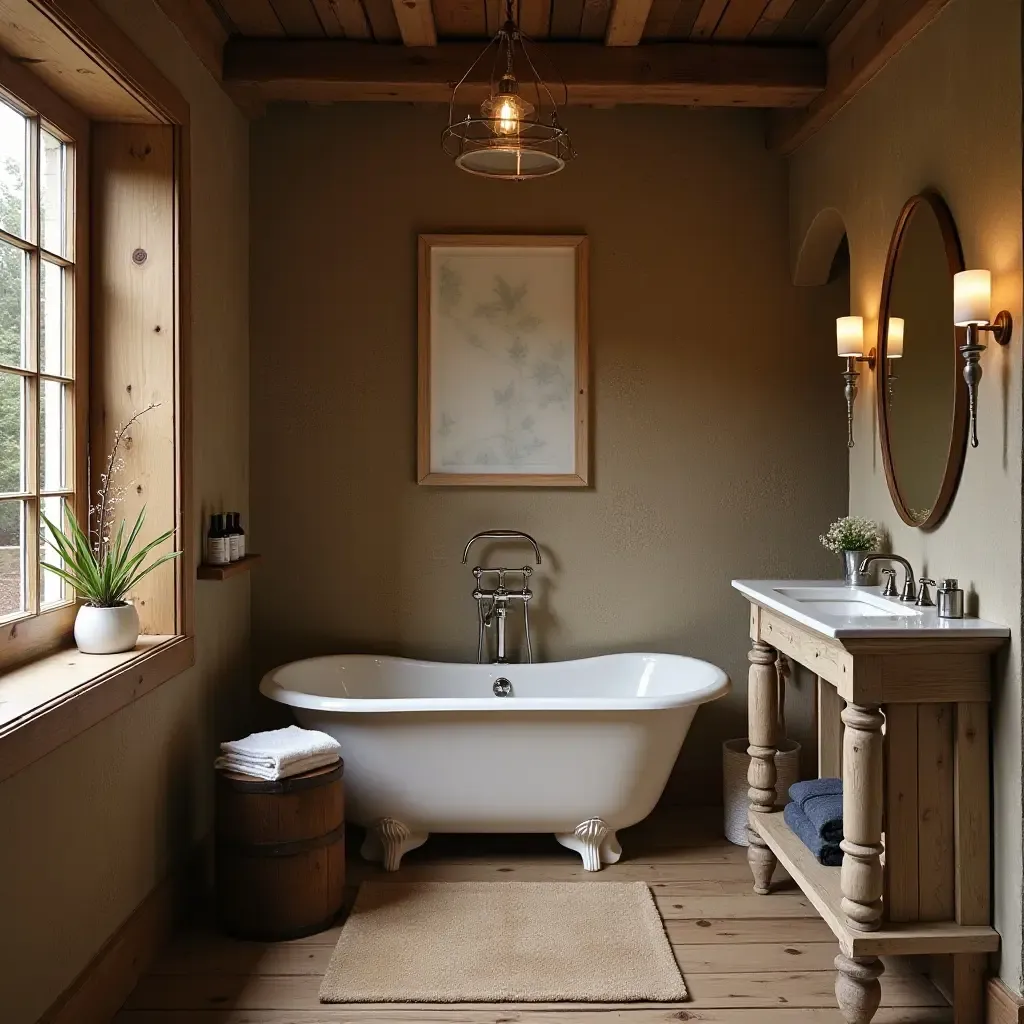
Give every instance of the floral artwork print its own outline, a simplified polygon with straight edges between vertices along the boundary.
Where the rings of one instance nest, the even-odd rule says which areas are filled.
[[[431,357],[431,471],[442,473],[574,473],[575,375],[575,256],[570,248],[443,247],[432,250]]]

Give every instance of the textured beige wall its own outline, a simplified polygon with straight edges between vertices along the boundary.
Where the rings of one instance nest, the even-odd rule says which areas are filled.
[[[244,577],[226,584],[197,584],[197,665],[0,785],[0,1019],[6,1024],[30,1024],[57,997],[166,873],[171,862],[210,829],[212,740],[243,715],[248,689],[249,589]],[[187,97],[192,113],[194,375],[195,489],[197,502],[221,501],[246,511],[248,492],[248,127],[152,0],[101,0],[102,5]]]
[[[653,109],[573,110],[569,119],[580,161],[552,180],[519,184],[477,180],[454,169],[438,151],[444,109],[384,105],[313,107],[278,106],[252,127],[252,391],[253,543],[266,557],[253,581],[254,657],[258,667],[323,652],[368,651],[465,661],[475,657],[476,625],[470,571],[458,563],[467,538],[480,529],[511,526],[536,535],[548,555],[537,575],[535,621],[540,656],[552,660],[626,649],[686,652],[723,665],[739,684],[731,697],[702,710],[686,743],[675,792],[708,803],[719,793],[720,740],[745,732],[747,614],[728,581],[737,576],[819,576],[837,569],[815,539],[831,518],[846,511],[847,476],[841,388],[831,322],[847,301],[843,288],[802,290],[788,282],[786,167],[764,149],[764,124],[757,113]],[[416,235],[419,231],[586,232],[591,242],[590,314],[593,373],[593,486],[587,491],[432,489],[415,484]],[[806,703],[795,700],[796,731],[806,728]],[[522,565],[522,548],[507,558]]]
[[[1007,307],[1021,324],[1021,6],[1018,0],[957,0],[792,160],[792,242],[797,246],[816,212],[829,206],[839,210],[848,228],[851,258],[851,312],[864,314],[874,328],[889,237],[904,199],[928,186],[939,190],[948,201],[959,229],[967,265],[992,268],[996,308]],[[1013,646],[999,673],[992,710],[994,741],[995,923],[1002,935],[1001,976],[1016,989],[1021,990],[1021,431],[1022,346],[1019,326],[1010,349],[991,345],[983,360],[979,450],[970,450],[959,492],[948,519],[933,533],[904,527],[888,498],[875,426],[872,390],[866,388],[857,412],[858,445],[850,460],[850,511],[880,519],[891,531],[895,550],[908,557],[919,571],[935,577],[956,576],[975,595],[978,614],[1013,628]],[[985,55],[981,62],[964,61],[965,54]]]

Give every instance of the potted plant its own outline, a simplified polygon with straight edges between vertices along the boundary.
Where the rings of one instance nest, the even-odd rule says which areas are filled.
[[[819,538],[824,547],[833,552],[842,556],[844,564],[844,573],[847,586],[862,586],[871,585],[872,573],[859,573],[860,563],[866,555],[877,550],[882,540],[882,531],[879,525],[873,521],[857,516],[849,516],[834,521],[826,533]]]
[[[126,521],[122,519],[115,528],[115,507],[124,500],[124,488],[113,487],[113,479],[124,466],[118,452],[129,428],[143,415],[156,406],[152,405],[135,414],[117,430],[97,494],[98,504],[89,510],[96,524],[92,541],[69,509],[67,515],[69,526],[66,531],[43,515],[49,534],[47,541],[59,555],[63,564],[42,563],[44,568],[70,584],[84,601],[75,618],[74,635],[78,649],[85,654],[110,654],[131,650],[137,644],[140,627],[138,612],[127,597],[141,580],[160,565],[177,557],[181,553],[175,551],[153,558],[154,549],[174,535],[172,529],[134,551],[145,521],[146,507],[142,509],[125,538]]]

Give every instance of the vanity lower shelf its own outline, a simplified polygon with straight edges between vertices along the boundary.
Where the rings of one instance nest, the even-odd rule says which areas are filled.
[[[984,953],[999,949],[1000,936],[992,927],[959,925],[954,921],[897,923],[884,921],[881,930],[862,932],[848,928],[841,906],[840,868],[822,866],[785,823],[781,812],[769,813],[750,811],[751,823],[836,936],[845,955],[853,957],[950,953]]]

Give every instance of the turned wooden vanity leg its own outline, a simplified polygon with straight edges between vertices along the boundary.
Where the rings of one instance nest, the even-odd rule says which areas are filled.
[[[841,845],[844,856],[841,872],[842,906],[849,927],[863,932],[879,929],[882,915],[882,895],[883,877],[880,857],[882,852],[883,766],[883,716],[878,706],[849,704],[841,714],[845,729],[843,741],[843,822],[844,838]]]
[[[778,726],[778,677],[776,665],[777,655],[774,647],[756,640],[747,658],[751,663],[748,676],[748,753],[750,760],[748,771],[748,798],[751,811],[773,812],[776,806],[776,774],[775,760]],[[748,825],[748,860],[754,879],[754,892],[767,895],[777,861],[773,853],[752,825]]]
[[[839,953],[834,962],[836,970],[835,993],[840,1012],[849,1024],[869,1024],[879,1007],[881,996],[880,977],[884,969],[882,962],[877,957],[865,957],[851,958]]]

